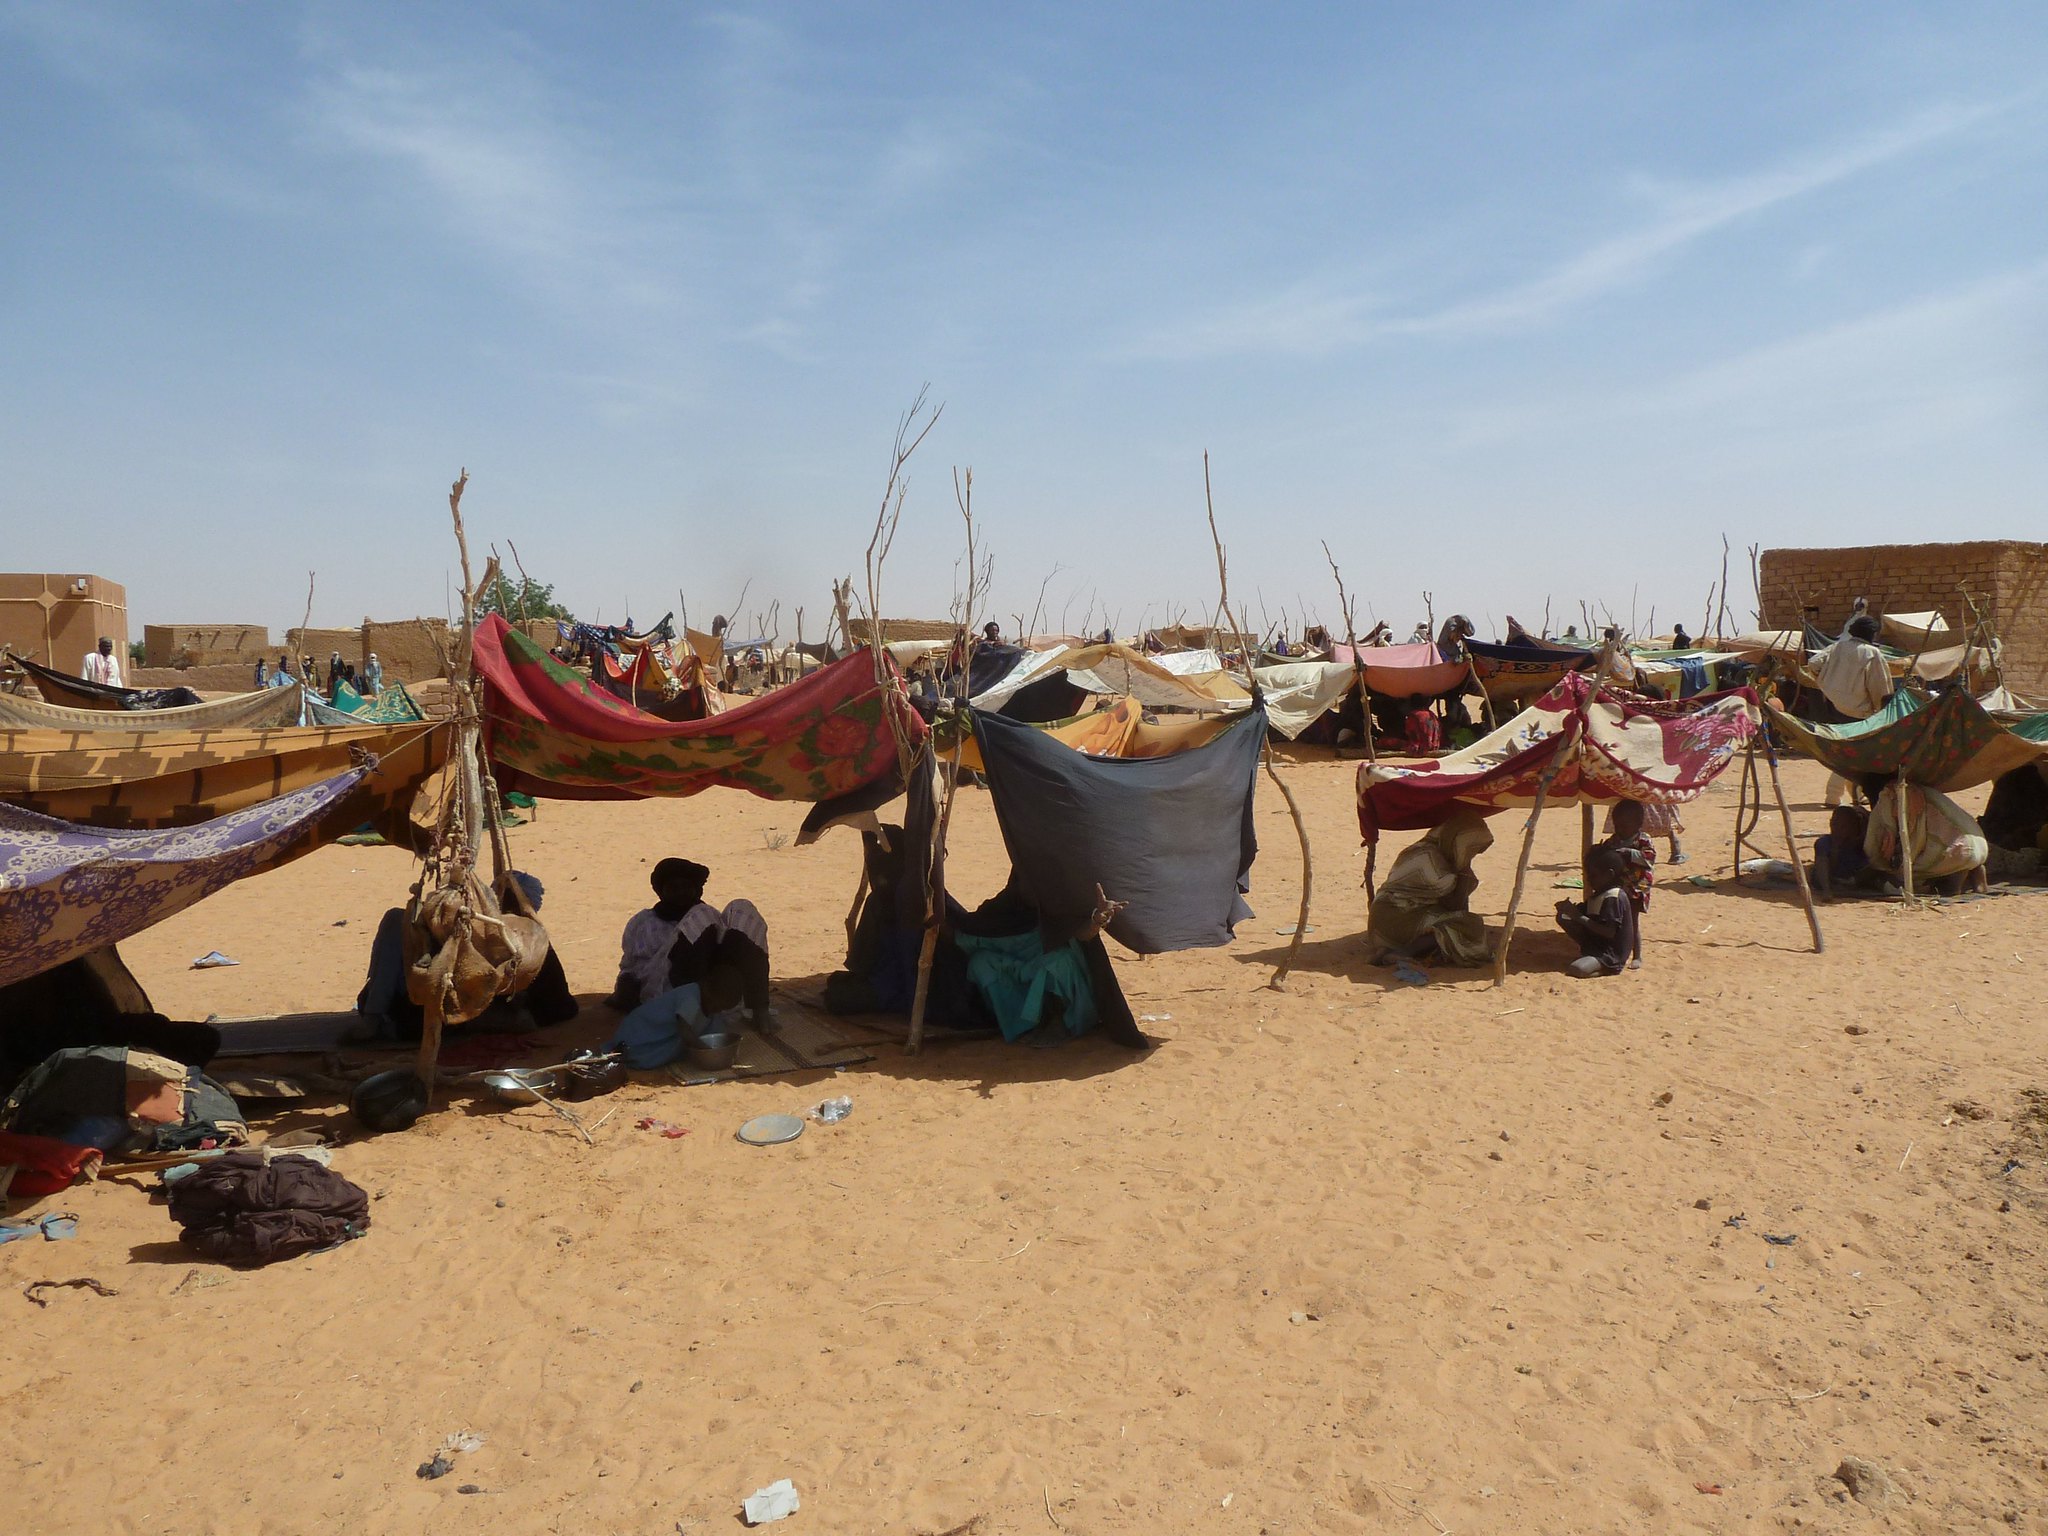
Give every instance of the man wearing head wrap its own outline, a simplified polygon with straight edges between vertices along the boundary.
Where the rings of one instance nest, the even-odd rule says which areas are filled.
[[[620,971],[609,1005],[627,1010],[678,986],[698,985],[704,1012],[710,1016],[744,1004],[751,1022],[766,1023],[769,1011],[769,956],[765,921],[752,902],[740,898],[719,909],[703,899],[710,869],[693,861],[671,857],[660,861],[649,876],[657,903],[630,919],[622,935]]]
[[[1811,665],[1821,692],[1847,720],[1865,719],[1881,710],[1889,700],[1895,684],[1883,651],[1878,644],[1879,621],[1859,608],[1846,627],[1842,637],[1813,657]],[[1843,776],[1831,772],[1825,794],[1827,807],[1841,805],[1844,794],[1851,786]]]

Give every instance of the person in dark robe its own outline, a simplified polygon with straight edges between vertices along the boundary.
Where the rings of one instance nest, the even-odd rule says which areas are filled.
[[[380,1040],[419,1040],[424,1028],[424,1009],[407,994],[404,940],[407,918],[403,907],[387,909],[373,939],[367,977],[357,999],[356,1010]],[[580,1010],[552,944],[533,982],[524,991],[493,1001],[483,1014],[463,1027],[478,1033],[508,1033],[543,1028],[575,1018]],[[518,883],[526,906],[537,915],[544,893],[540,881],[516,870],[509,877]]]
[[[205,1068],[222,1044],[219,1030],[208,1024],[174,1021],[155,1011],[111,945],[0,988],[0,1097],[4,1097],[29,1071],[58,1050],[86,1047],[130,1047],[163,1056],[195,1069]]]
[[[1098,888],[1096,906],[1084,920],[1066,925],[1049,924],[1013,872],[1001,892],[970,911],[948,894],[928,984],[926,1020],[931,1025],[965,1031],[997,1031],[1006,1039],[1047,1046],[1096,1030],[1118,1043],[1141,1051],[1149,1046],[1130,1009],[1099,935],[1124,904],[1109,901]],[[900,827],[865,835],[869,890],[850,941],[847,968],[828,979],[824,1001],[831,1012],[907,1014],[913,1006],[923,929],[923,893],[914,871],[905,873],[909,843]]]

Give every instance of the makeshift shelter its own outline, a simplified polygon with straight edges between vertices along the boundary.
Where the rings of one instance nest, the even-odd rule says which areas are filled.
[[[0,728],[98,732],[106,730],[184,731],[239,728],[256,729],[297,725],[300,720],[304,695],[298,683],[280,688],[267,688],[201,703],[156,709],[111,711],[54,704],[0,693]]]
[[[1881,618],[1881,637],[1886,644],[1904,652],[1917,652],[1933,647],[1945,646],[1953,636],[1945,617],[1938,611],[1916,612],[1887,612]]]
[[[1364,841],[1374,844],[1382,831],[1434,828],[1461,807],[1485,814],[1534,805],[1540,785],[1548,798],[1609,806],[1624,800],[1676,805],[1696,799],[1720,774],[1757,727],[1757,697],[1746,689],[1679,706],[1635,701],[1598,688],[1593,678],[1574,673],[1495,731],[1462,750],[1418,766],[1365,762],[1358,769],[1358,810]]]
[[[1548,692],[1567,676],[1593,667],[1599,658],[1595,652],[1539,641],[1499,644],[1469,640],[1465,642],[1473,673],[1487,697],[1495,704],[1510,703]]]
[[[1790,748],[1847,777],[1879,775],[1952,793],[1986,783],[2017,766],[2048,759],[2048,715],[2035,716],[2010,725],[2001,722],[1968,693],[1958,687],[1929,700],[1903,690],[1895,692],[1885,706],[1867,719],[1831,726],[1803,720],[1771,704],[1771,722]]]
[[[1106,929],[1117,941],[1142,954],[1230,943],[1235,925],[1252,915],[1244,900],[1257,847],[1252,811],[1267,721],[1257,709],[1237,718],[1210,740],[1163,756],[1097,758],[1028,725],[975,709],[970,715],[1007,850],[1022,885],[1049,925],[1081,921],[1095,905],[1098,885],[1127,906]]]
[[[0,803],[0,987],[34,975],[140,932],[227,885],[285,862],[317,847],[336,821],[360,821],[354,795],[377,766],[373,760],[307,786],[193,825],[161,830],[102,829],[84,826]]]
[[[740,788],[767,799],[820,802],[901,775],[898,734],[913,748],[928,731],[897,687],[881,686],[872,654],[858,653],[763,697],[738,705],[709,720],[667,722],[616,698],[493,615],[477,624],[473,655],[481,689],[485,743],[501,787],[554,798],[682,797],[716,786]]]
[[[1255,668],[1253,674],[1259,686],[1271,730],[1288,740],[1296,739],[1324,714],[1337,705],[1357,684],[1357,668],[1349,662],[1289,662]]]
[[[1473,674],[1470,661],[1463,658],[1446,659],[1433,641],[1391,646],[1355,646],[1341,641],[1331,647],[1331,661],[1355,666],[1370,693],[1402,699],[1419,695],[1434,698],[1461,691]]]
[[[62,820],[96,827],[157,828],[188,826],[247,808],[334,777],[374,757],[377,768],[338,813],[353,820],[326,828],[333,837],[370,821],[396,842],[406,838],[407,815],[420,788],[447,758],[445,729],[426,721],[406,726],[157,732],[127,726],[124,721],[97,732],[0,729],[0,800]]]
[[[1147,707],[1182,709],[1197,712],[1222,712],[1249,707],[1249,695],[1242,685],[1222,670],[1178,675],[1161,664],[1162,659],[1113,642],[1025,654],[996,685],[969,700],[978,711],[990,712],[1002,709],[1022,688],[1064,672],[1072,685],[1086,693],[1133,698]]]
[[[1138,758],[1165,756],[1205,744],[1232,727],[1233,717],[1212,715],[1177,718],[1167,722],[1146,722],[1142,708],[1130,699],[1118,699],[1105,708],[1052,723],[1018,722],[1073,750],[1097,757]],[[985,770],[979,739],[969,730],[956,744],[948,741],[941,753],[950,763],[956,750],[959,766],[978,772]]]
[[[1431,828],[1465,808],[1487,816],[1508,808],[1531,808],[1516,877],[1495,962],[1496,984],[1503,975],[1537,823],[1546,804],[1568,800],[1589,808],[1627,800],[1672,806],[1698,799],[1759,730],[1757,697],[1747,688],[1681,704],[1652,703],[1613,695],[1594,677],[1574,672],[1500,728],[1469,747],[1417,768],[1370,762],[1360,765],[1357,782],[1360,828],[1370,850],[1385,830]],[[1789,813],[1780,794],[1788,846],[1792,839]],[[1817,947],[1820,931],[1807,901]]]
[[[368,724],[400,724],[422,720],[426,717],[412,693],[402,684],[394,683],[385,687],[372,699],[368,699],[345,681],[336,683],[331,702],[324,702],[313,696],[306,700],[310,724],[332,726],[356,726]]]
[[[1699,647],[1680,649],[1632,649],[1629,658],[1635,672],[1635,687],[1640,692],[1676,702],[1744,685],[1755,663],[1733,653]]]
[[[33,661],[10,651],[5,655],[28,675],[46,702],[96,711],[116,712],[196,705],[203,702],[191,688],[133,689],[94,683]]]

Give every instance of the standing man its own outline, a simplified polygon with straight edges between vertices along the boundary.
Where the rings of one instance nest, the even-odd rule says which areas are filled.
[[[366,697],[374,698],[381,692],[383,684],[383,670],[376,652],[369,652],[362,673],[363,691]]]
[[[99,638],[96,651],[86,656],[82,670],[82,677],[90,682],[116,688],[123,687],[123,682],[119,662],[115,655],[112,640],[104,636]]]
[[[1840,640],[1813,656],[1811,664],[1822,695],[1848,720],[1864,720],[1886,706],[1895,684],[1885,657],[1878,644],[1879,620],[1860,609],[1852,616]],[[1844,792],[1852,786],[1841,775],[1831,773],[1824,798],[1829,809],[1842,804]]]

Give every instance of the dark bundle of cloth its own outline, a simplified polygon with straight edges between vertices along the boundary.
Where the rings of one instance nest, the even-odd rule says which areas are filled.
[[[225,1087],[185,1064],[138,1048],[103,1046],[57,1050],[27,1074],[0,1107],[0,1129],[122,1155],[239,1145],[249,1139],[241,1111]]]
[[[205,1163],[169,1184],[170,1215],[181,1225],[180,1240],[207,1258],[242,1267],[258,1267],[329,1247],[365,1234],[370,1224],[367,1193],[358,1186],[313,1159],[286,1154],[267,1160],[261,1152],[236,1152]]]

